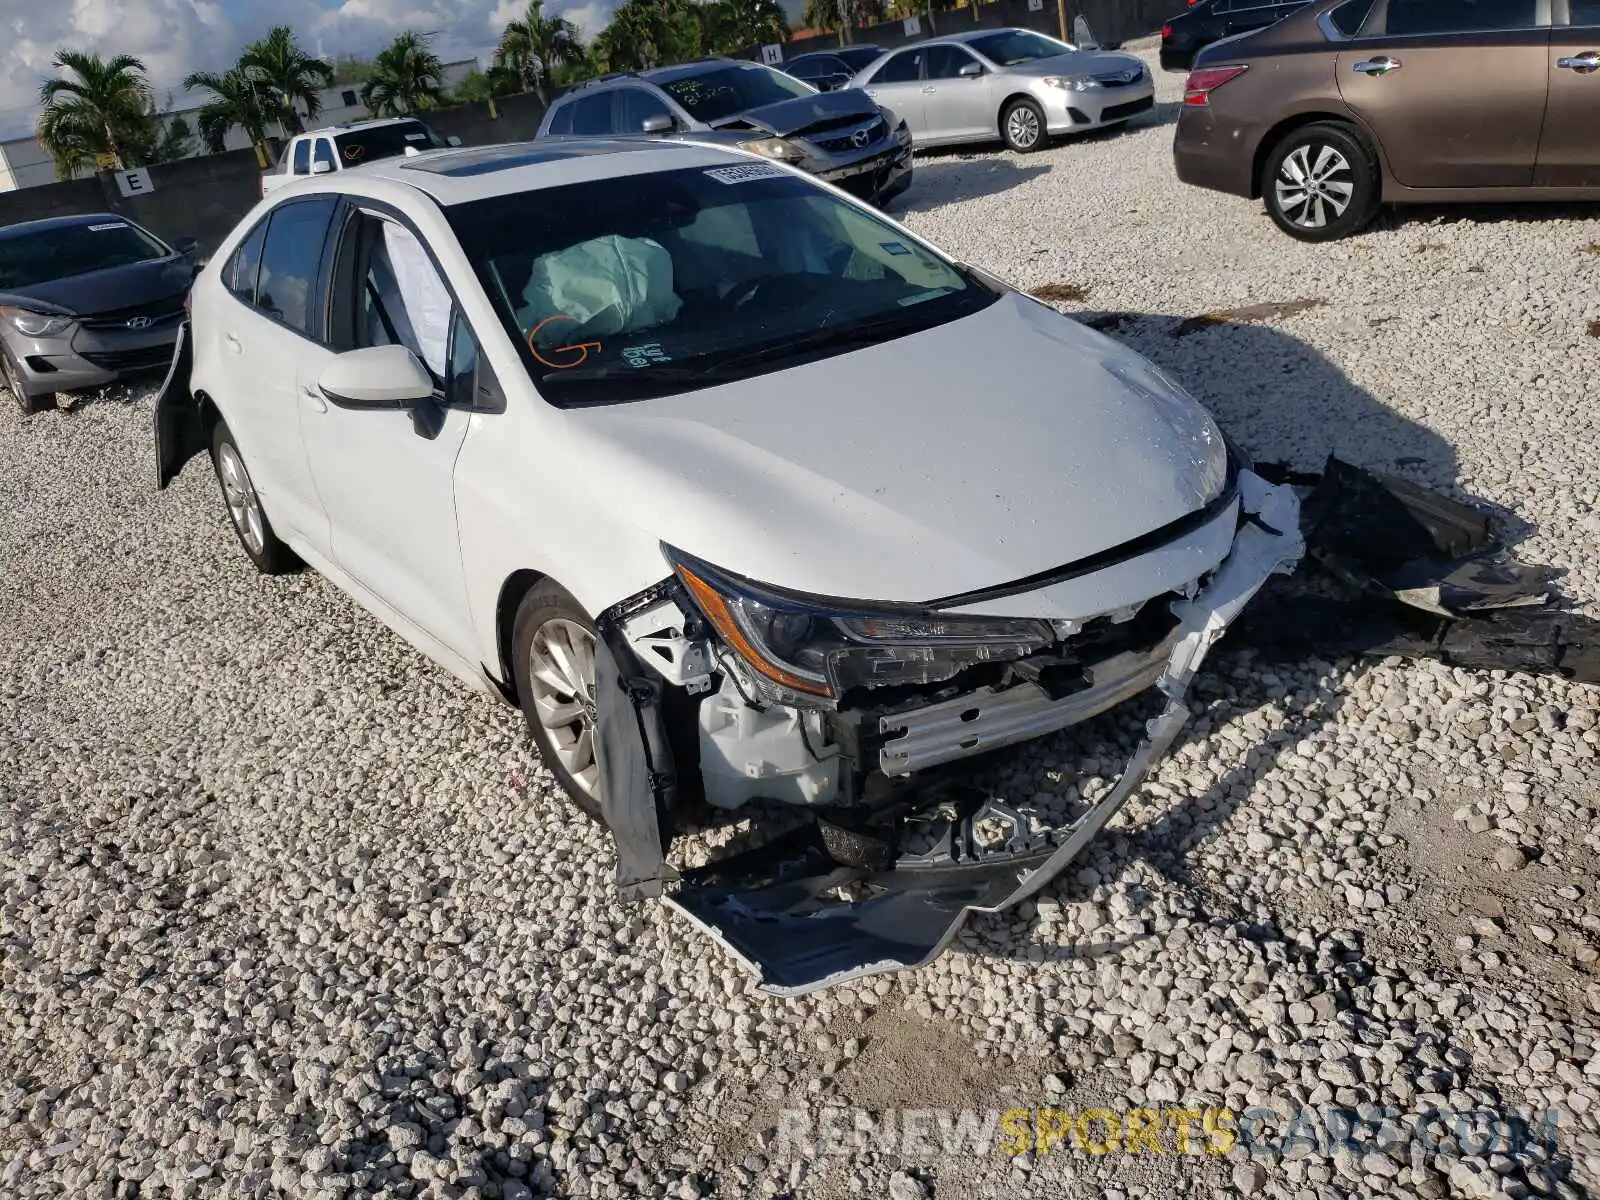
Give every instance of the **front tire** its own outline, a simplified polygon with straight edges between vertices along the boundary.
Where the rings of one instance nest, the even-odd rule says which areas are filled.
[[[1044,113],[1038,104],[1030,99],[1018,99],[1007,106],[1002,115],[1000,124],[1002,136],[1008,148],[1019,153],[1030,153],[1043,148],[1047,139],[1047,128]]]
[[[41,395],[30,395],[23,386],[20,373],[9,350],[0,347],[0,380],[11,394],[23,416],[28,416],[44,411],[55,404],[55,396],[53,392],[48,392]]]
[[[232,435],[225,423],[218,421],[212,440],[212,458],[232,526],[244,551],[259,572],[265,575],[278,575],[293,572],[300,564],[299,559],[288,546],[279,539],[265,513]]]
[[[596,624],[567,592],[548,579],[531,588],[519,605],[513,627],[511,653],[518,696],[534,742],[544,762],[560,782],[572,803],[588,817],[601,821],[595,693],[598,638]]]
[[[1262,168],[1261,191],[1267,211],[1277,226],[1291,237],[1308,242],[1326,242],[1349,236],[1368,226],[1378,211],[1380,177],[1375,153],[1359,133],[1345,125],[1318,122],[1292,131],[1275,146]]]

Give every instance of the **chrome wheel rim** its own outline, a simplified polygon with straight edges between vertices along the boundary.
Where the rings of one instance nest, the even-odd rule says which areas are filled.
[[[1030,148],[1038,141],[1040,134],[1040,123],[1037,113],[1031,108],[1025,105],[1018,105],[1008,114],[1006,125],[1008,138],[1017,148]]]
[[[219,474],[231,520],[250,551],[258,556],[265,550],[265,526],[257,495],[236,449],[232,444],[224,443],[219,452]]]
[[[1306,229],[1319,229],[1343,215],[1351,205],[1354,189],[1354,173],[1349,160],[1338,150],[1329,144],[1313,143],[1298,147],[1283,159],[1274,186],[1274,193],[1279,210],[1290,223]]]
[[[573,620],[557,617],[545,622],[535,633],[529,651],[529,677],[535,716],[544,731],[561,766],[588,798],[599,798],[598,766],[595,755],[596,719],[595,694],[596,678],[594,634]]]

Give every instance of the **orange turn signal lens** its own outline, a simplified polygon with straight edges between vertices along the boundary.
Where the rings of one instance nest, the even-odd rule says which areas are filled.
[[[718,632],[753,669],[780,686],[810,695],[830,697],[834,694],[827,684],[798,675],[771,660],[746,636],[722,594],[680,562],[677,566],[678,574],[702,612]]]

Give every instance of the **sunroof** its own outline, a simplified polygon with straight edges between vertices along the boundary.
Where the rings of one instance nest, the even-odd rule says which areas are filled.
[[[537,142],[476,148],[402,164],[402,169],[421,171],[448,177],[468,177],[582,156],[656,147],[659,143],[647,140],[603,141],[553,138]]]

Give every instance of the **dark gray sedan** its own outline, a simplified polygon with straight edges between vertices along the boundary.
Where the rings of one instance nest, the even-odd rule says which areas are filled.
[[[103,386],[129,374],[165,368],[171,361],[187,293],[196,269],[194,239],[171,245],[123,217],[104,213],[45,219],[0,228],[0,377],[25,415],[53,404],[55,394]]]

